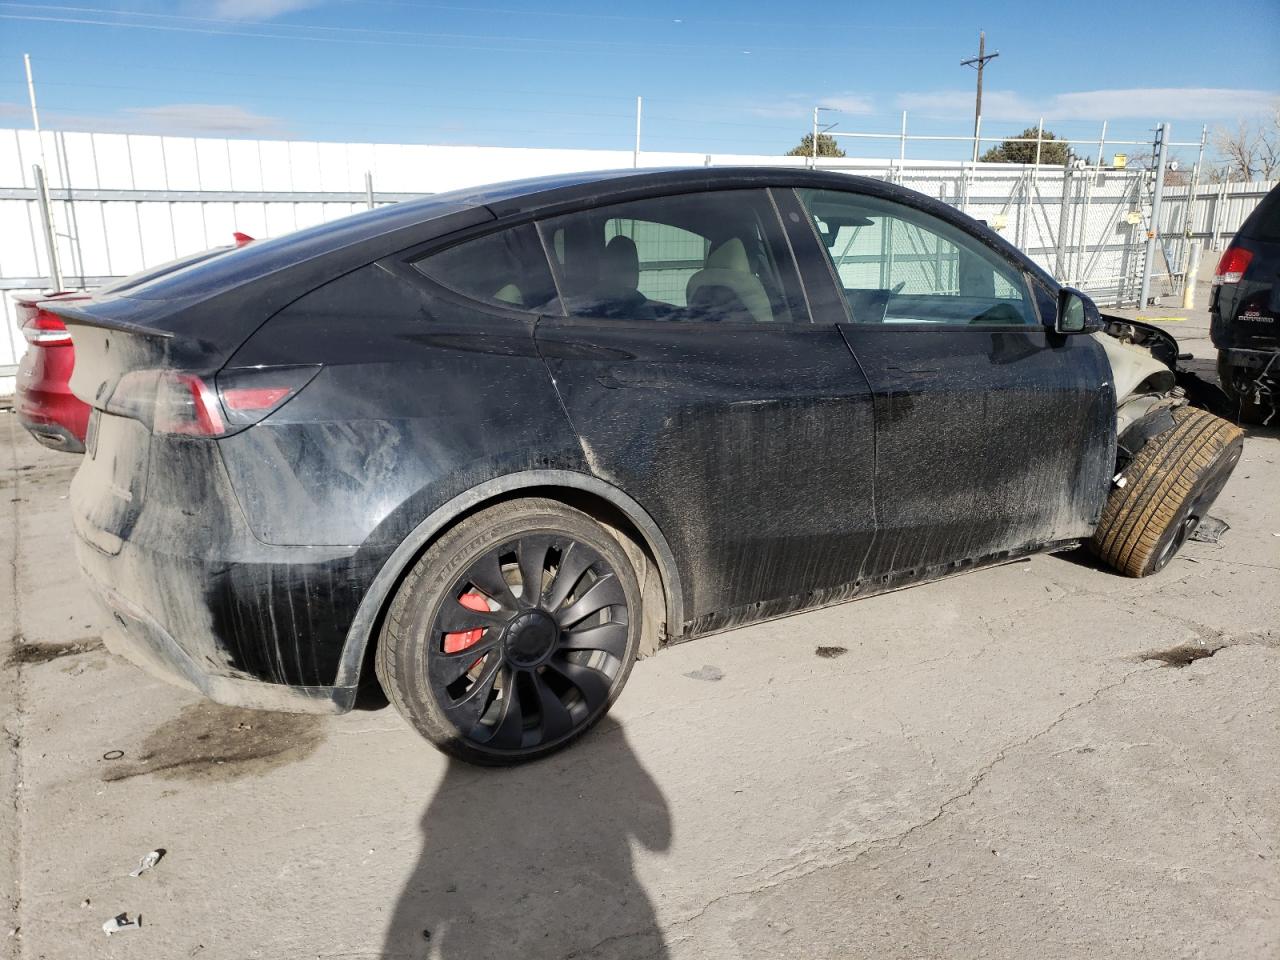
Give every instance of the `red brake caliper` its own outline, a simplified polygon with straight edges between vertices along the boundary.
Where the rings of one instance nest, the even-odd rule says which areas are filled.
[[[448,633],[444,635],[443,649],[446,654],[458,653],[477,643],[485,633],[485,628],[481,627],[465,631]],[[477,592],[471,591],[460,596],[458,600],[459,604],[469,610],[488,613],[490,609],[488,600],[484,595]]]

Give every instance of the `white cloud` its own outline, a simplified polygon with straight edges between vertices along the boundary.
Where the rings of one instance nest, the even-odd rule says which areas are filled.
[[[1126,88],[1062,93],[1039,98],[1026,97],[1011,91],[992,90],[983,94],[984,119],[1032,123],[1042,116],[1047,120],[1088,120],[1092,121],[1134,119],[1151,120],[1227,120],[1263,113],[1280,105],[1280,91],[1219,88]],[[974,96],[971,90],[901,94],[896,100],[900,109],[946,119],[972,117]]]
[[[1259,114],[1280,105],[1280,92],[1250,89],[1204,88],[1132,88],[1061,94],[1054,98],[1052,111],[1066,119],[1145,118],[1158,119],[1230,119]]]
[[[280,132],[283,123],[276,118],[261,115],[234,105],[202,104],[170,104],[157,106],[126,108],[120,113],[138,120],[143,124],[160,132],[198,134],[247,135],[268,135]]]
[[[290,13],[318,6],[324,0],[216,0],[212,8],[212,16],[219,18],[253,21],[267,20]]]
[[[83,132],[130,133],[200,136],[263,137],[286,136],[289,128],[281,119],[258,114],[239,106],[211,104],[170,104],[145,107],[126,108],[114,113],[81,114],[58,111],[41,111],[42,126],[48,129]],[[0,122],[11,122],[25,127],[30,121],[29,108],[19,103],[0,103]]]
[[[834,113],[849,115],[869,115],[875,112],[874,104],[870,97],[852,93],[839,93],[819,96],[789,95],[768,103],[754,105],[749,112],[762,117],[788,119],[802,117],[811,117],[815,105],[831,108]]]

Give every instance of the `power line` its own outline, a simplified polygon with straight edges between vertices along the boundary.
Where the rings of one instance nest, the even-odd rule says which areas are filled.
[[[98,7],[44,5],[9,2],[0,4],[4,9],[45,11],[78,16],[53,16],[42,13],[0,14],[0,19],[173,32],[236,37],[295,40],[414,48],[423,47],[504,52],[547,52],[555,46],[565,47],[573,52],[612,52],[619,49],[643,49],[648,56],[663,55],[663,51],[690,53],[718,52],[799,54],[816,52],[812,46],[753,46],[748,52],[739,44],[716,48],[701,44],[681,44],[633,40],[609,40],[530,37],[506,34],[458,34],[351,27],[342,26],[277,24],[270,28],[252,27],[239,20],[118,10]],[[486,40],[535,45],[530,50],[473,45]],[[822,50],[830,53],[875,52],[881,47],[841,47]],[[129,17],[163,22],[136,22],[105,18]],[[598,51],[573,49],[577,47],[602,48]],[[407,38],[392,41],[383,37]],[[465,41],[460,43],[434,41]]]

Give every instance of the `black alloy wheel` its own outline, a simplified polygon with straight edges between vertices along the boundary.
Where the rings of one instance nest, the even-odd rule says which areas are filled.
[[[544,755],[570,742],[601,718],[618,694],[634,660],[639,639],[639,587],[627,555],[605,529],[582,513],[552,501],[526,500],[499,505],[466,520],[435,545],[412,570],[394,602],[379,648],[379,675],[391,701],[432,741],[453,754],[481,763],[509,763]]]

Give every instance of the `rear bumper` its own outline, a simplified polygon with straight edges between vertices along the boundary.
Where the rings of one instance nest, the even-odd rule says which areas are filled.
[[[195,691],[218,703],[245,708],[301,713],[339,714],[349,711],[355,702],[356,688],[273,684],[212,674],[201,669],[183,647],[148,613],[110,588],[90,579],[94,594],[110,622],[103,635],[105,645],[113,653],[130,661],[151,675],[178,686]]]
[[[83,454],[90,407],[72,393],[68,384],[72,361],[69,347],[40,348],[30,347],[19,362],[15,396],[15,407],[22,425],[39,441],[50,448]],[[64,357],[57,351],[67,351]]]
[[[1251,372],[1256,376],[1270,365],[1269,377],[1280,381],[1280,360],[1276,356],[1280,351],[1280,345],[1267,349],[1219,348],[1219,357],[1232,366],[1246,372]]]
[[[19,422],[38,442],[49,448],[69,453],[82,454],[85,449],[83,442],[72,431],[57,423],[45,422],[30,419],[20,413]]]
[[[326,666],[341,657],[341,645],[331,649],[329,630],[343,630],[350,617],[309,601],[305,591],[291,590],[288,584],[313,578],[314,567],[284,562],[274,564],[206,562],[190,557],[164,554],[125,540],[117,554],[107,554],[81,535],[76,545],[80,566],[109,622],[103,638],[109,648],[159,678],[199,692],[217,702],[233,706],[291,712],[342,713],[352,708],[358,687],[342,687],[308,680],[335,680],[336,669]]]
[[[253,536],[232,493],[213,443],[156,439],[151,442],[151,466],[130,464],[121,434],[129,426],[104,419],[99,423],[95,454],[86,456],[71,485],[70,498],[79,564],[112,621],[113,647],[142,666],[226,704],[284,710],[341,712],[354,702],[358,677],[339,676],[348,629],[383,556],[354,546],[267,545]],[[110,457],[101,449],[107,441],[116,444]],[[118,475],[118,463],[125,462],[127,475]]]

